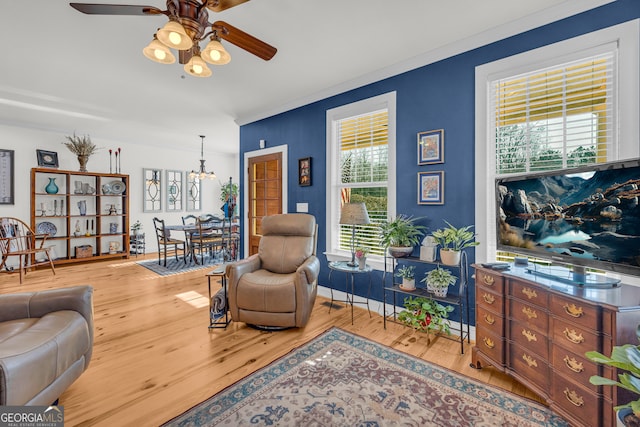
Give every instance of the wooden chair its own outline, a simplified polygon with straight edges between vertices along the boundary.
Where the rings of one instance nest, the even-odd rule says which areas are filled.
[[[8,272],[12,268],[7,263],[8,257],[18,257],[18,267],[20,275],[20,283],[23,283],[23,276],[26,275],[28,269],[42,265],[48,264],[55,276],[55,269],[50,254],[51,248],[43,246],[49,234],[35,234],[26,223],[16,218],[8,217],[2,217],[0,220],[0,253],[2,257],[0,264],[0,270],[4,267]],[[37,260],[36,256],[41,254],[45,256],[45,260]]]
[[[153,220],[157,238],[158,246],[158,250],[159,264],[162,264],[162,252],[164,255],[164,265],[166,268],[167,262],[167,247],[172,247],[177,261],[178,259],[178,251],[181,245],[183,252],[183,259],[186,265],[186,243],[184,240],[172,238],[169,230],[166,230],[164,220],[159,219],[154,217]]]
[[[207,225],[217,220],[212,215],[208,215],[197,219],[196,223],[197,231],[193,232],[190,237],[191,251],[193,257],[196,263],[198,263],[197,252],[200,254],[200,263],[204,265],[204,257],[203,253],[208,251],[212,255],[214,254],[216,249],[221,249],[223,242],[222,234],[213,230]]]

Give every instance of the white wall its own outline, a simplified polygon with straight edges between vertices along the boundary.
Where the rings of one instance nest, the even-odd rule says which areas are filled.
[[[181,224],[181,218],[186,212],[168,212],[142,213],[143,169],[150,168],[188,171],[199,168],[200,150],[199,140],[195,142],[193,152],[179,146],[174,149],[159,148],[148,145],[130,144],[92,138],[93,142],[101,149],[88,160],[87,170],[91,172],[109,173],[109,149],[121,148],[121,172],[130,175],[130,185],[128,191],[130,198],[130,223],[140,220],[143,224],[143,230],[147,235],[147,252],[157,251],[152,218],[156,216],[164,219],[168,223]],[[29,222],[30,208],[30,169],[37,166],[36,149],[58,152],[59,170],[79,170],[79,164],[75,156],[62,144],[66,135],[52,132],[15,127],[0,124],[0,149],[15,150],[15,205],[0,205],[0,216],[16,217]],[[202,195],[203,210],[199,213],[211,213],[220,216],[222,203],[219,198],[222,183],[226,183],[231,176],[234,182],[239,182],[239,164],[238,155],[207,153],[205,140],[205,156],[207,170],[215,172],[218,178],[212,181],[208,180],[203,182]]]

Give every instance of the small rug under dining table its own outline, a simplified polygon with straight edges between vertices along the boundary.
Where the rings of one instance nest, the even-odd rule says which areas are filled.
[[[165,426],[436,426],[569,426],[567,422],[542,405],[498,388],[484,384],[460,374],[334,327],[263,368],[248,376],[165,424]]]

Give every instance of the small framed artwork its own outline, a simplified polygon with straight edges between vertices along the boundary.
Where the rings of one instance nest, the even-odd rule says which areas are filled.
[[[299,186],[311,186],[311,157],[306,158],[302,158],[298,160],[299,178]]]
[[[440,205],[444,204],[444,171],[436,171],[432,172],[418,172],[418,205]]]
[[[14,185],[15,173],[14,169],[15,165],[14,160],[14,150],[0,149],[0,204],[14,205]]]
[[[444,130],[442,129],[417,133],[418,153],[418,165],[422,165],[444,163]]]
[[[58,157],[57,152],[42,150],[36,149],[38,166],[52,168],[59,168]]]

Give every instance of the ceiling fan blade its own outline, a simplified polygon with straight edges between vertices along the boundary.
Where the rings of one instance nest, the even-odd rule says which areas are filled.
[[[210,10],[216,12],[220,12],[227,9],[234,7],[243,3],[250,0],[206,0],[206,7]]]
[[[217,21],[212,24],[212,28],[217,31],[218,36],[223,39],[265,60],[269,60],[276,54],[277,50],[276,48],[223,21]]]
[[[163,14],[162,10],[152,6],[134,5],[104,4],[74,3],[70,3],[70,6],[82,13],[89,14],[112,15],[150,15]]]

